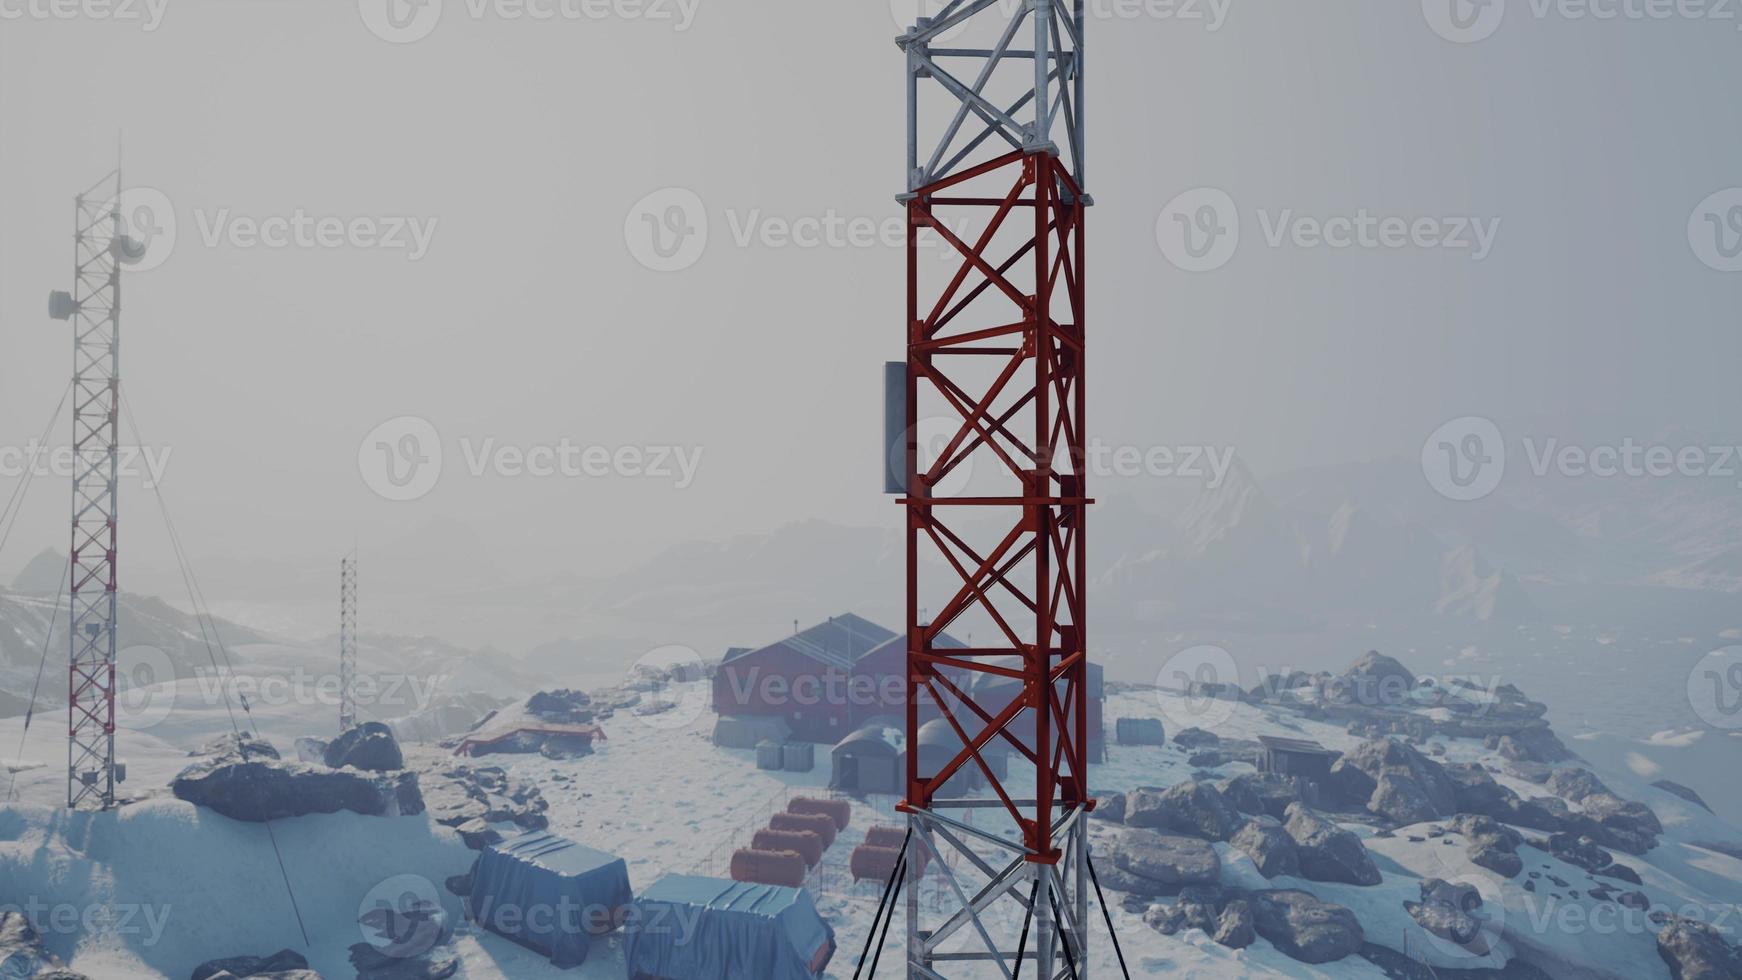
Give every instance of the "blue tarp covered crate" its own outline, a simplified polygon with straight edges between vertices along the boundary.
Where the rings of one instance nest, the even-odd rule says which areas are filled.
[[[821,976],[835,949],[834,932],[819,914],[806,890],[694,876],[669,875],[642,893],[625,928],[628,971],[632,980],[743,980],[813,980]]]
[[[468,902],[471,916],[486,928],[548,956],[555,965],[566,968],[586,961],[591,936],[608,932],[624,922],[634,901],[624,860],[540,830],[486,847],[477,861]]]

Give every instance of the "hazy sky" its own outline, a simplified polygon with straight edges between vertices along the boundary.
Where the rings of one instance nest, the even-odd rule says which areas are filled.
[[[44,423],[69,374],[68,329],[43,315],[47,290],[69,286],[71,195],[110,167],[117,129],[125,130],[127,182],[158,190],[175,210],[174,250],[126,282],[124,376],[148,441],[171,450],[165,490],[194,556],[324,557],[450,519],[471,523],[515,574],[610,571],[673,541],[761,530],[797,518],[893,523],[897,509],[878,493],[879,365],[901,352],[901,250],[872,240],[806,248],[781,243],[785,227],[896,221],[903,182],[902,62],[890,2],[588,4],[613,16],[511,19],[517,4],[447,0],[426,38],[395,44],[369,30],[380,2],[137,1],[132,19],[45,16],[47,0],[0,0],[0,446],[22,446]],[[1449,42],[1415,0],[1102,2],[1090,28],[1092,430],[1112,445],[1233,447],[1258,472],[1377,456],[1413,456],[1440,422],[1467,414],[1621,438],[1667,424],[1724,429],[1738,416],[1742,274],[1708,267],[1690,243],[1689,219],[1709,194],[1742,185],[1742,21],[1600,19],[1514,0],[1491,38]],[[662,477],[469,475],[470,456],[492,447],[559,447],[680,446],[695,469]],[[407,415],[428,421],[443,447],[442,480],[414,502],[383,500],[360,475],[359,450],[378,423]],[[1200,187],[1225,191],[1242,225],[1238,250],[1220,269],[1186,272],[1157,243],[1169,202]],[[1298,219],[1360,218],[1440,221],[1435,247],[1325,248]],[[302,217],[369,226],[410,247],[254,245],[247,229]],[[64,539],[65,479],[39,482],[0,568]],[[649,256],[643,218],[698,200],[709,232],[700,255]],[[165,563],[153,505],[135,481],[124,488],[126,531],[140,562]],[[1493,238],[1440,248],[1466,218]]]

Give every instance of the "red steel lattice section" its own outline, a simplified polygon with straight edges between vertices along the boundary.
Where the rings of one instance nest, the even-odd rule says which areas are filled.
[[[1056,862],[1055,820],[1087,800],[1087,705],[1084,445],[1084,200],[1066,166],[1048,148],[1014,151],[920,188],[908,200],[908,335],[906,485],[908,646],[906,807],[926,811],[951,777],[973,766],[1021,831],[1031,861]],[[922,704],[933,705],[961,739],[962,749],[935,771],[923,771],[916,745]],[[926,235],[948,248],[953,273],[940,288],[925,285],[920,252]],[[947,419],[935,458],[922,460],[915,421],[933,406]],[[967,616],[991,627],[992,643],[959,648],[939,639]],[[958,493],[941,487],[971,459],[983,461],[972,488]],[[921,582],[940,573],[948,585],[935,591]],[[1008,754],[1008,772],[990,760],[994,750]]]

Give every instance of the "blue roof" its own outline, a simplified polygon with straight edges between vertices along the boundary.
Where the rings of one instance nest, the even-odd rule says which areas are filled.
[[[521,863],[566,876],[582,875],[615,863],[623,863],[621,858],[543,831],[533,831],[489,846],[489,850],[508,856]]]

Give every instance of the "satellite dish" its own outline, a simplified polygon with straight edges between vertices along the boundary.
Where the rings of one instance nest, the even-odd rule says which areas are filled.
[[[57,320],[69,320],[78,312],[79,305],[68,292],[56,290],[51,292],[48,305],[49,316]]]
[[[122,264],[131,265],[139,263],[145,256],[147,251],[147,245],[124,234],[114,237],[111,246],[111,251]]]

